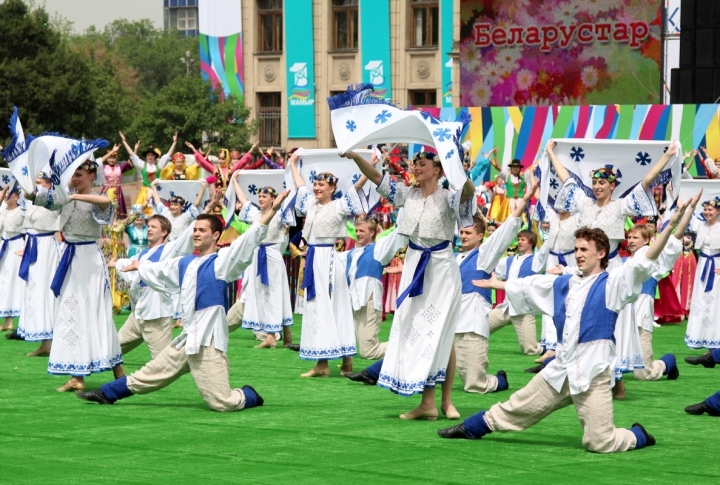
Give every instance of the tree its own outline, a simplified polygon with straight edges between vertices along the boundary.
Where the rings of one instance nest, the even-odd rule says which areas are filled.
[[[230,148],[249,148],[249,136],[257,131],[257,121],[240,123],[231,121],[238,119],[248,119],[250,110],[241,103],[237,103],[231,98],[224,98],[221,92],[213,90],[212,85],[197,74],[187,76],[177,77],[155,95],[147,98],[141,103],[139,111],[126,135],[133,139],[139,139],[146,143],[160,144],[170,140],[174,132],[178,131],[180,140],[188,140],[199,146],[202,142],[204,134],[214,144]]]

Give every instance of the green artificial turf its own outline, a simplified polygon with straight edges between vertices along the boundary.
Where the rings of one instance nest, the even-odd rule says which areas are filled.
[[[615,423],[622,428],[639,421],[658,439],[657,447],[611,455],[588,454],[581,446],[582,431],[573,407],[558,411],[534,427],[521,433],[493,434],[479,441],[439,439],[435,430],[457,424],[442,417],[436,422],[402,422],[396,415],[415,408],[420,397],[402,398],[382,389],[350,382],[339,376],[339,361],[332,361],[330,379],[303,379],[298,376],[313,364],[299,359],[297,353],[284,349],[255,349],[252,333],[240,329],[230,336],[231,385],[253,384],[266,400],[263,407],[235,413],[209,412],[188,374],[167,388],[151,395],[135,396],[111,406],[99,406],[53,390],[67,379],[46,374],[47,359],[25,357],[37,344],[0,339],[0,410],[2,414],[0,484],[42,483],[133,483],[366,484],[585,483],[639,483],[720,484],[720,418],[688,416],[682,409],[720,389],[720,370],[688,366],[681,359],[701,352],[687,350],[683,342],[685,325],[655,328],[654,347],[657,357],[674,350],[680,363],[679,381],[638,382],[626,375],[627,401],[615,403]],[[507,370],[512,392],[533,377],[521,371],[532,364],[532,358],[520,354],[513,328],[507,327],[492,336],[490,344],[490,371]],[[510,392],[482,395],[463,393],[461,381],[456,377],[453,400],[463,418],[510,396]],[[126,373],[136,370],[150,358],[144,344],[126,356]],[[113,378],[108,372],[87,378],[88,390]],[[391,322],[385,321],[381,337],[386,340]],[[369,362],[357,358],[354,368],[363,369]],[[295,340],[299,342],[299,321],[296,317]],[[118,326],[127,317],[118,316]]]

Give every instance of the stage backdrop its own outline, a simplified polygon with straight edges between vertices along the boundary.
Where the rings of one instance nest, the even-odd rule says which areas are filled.
[[[709,157],[720,157],[720,105],[684,105],[632,105],[483,108],[479,107],[463,108],[431,108],[422,110],[441,120],[454,121],[463,110],[468,111],[472,118],[463,140],[472,142],[470,157],[476,159],[496,146],[499,150],[499,159],[504,167],[514,158],[520,159],[525,167],[531,166],[549,138],[586,138],[632,140],[679,140],[685,152],[706,145]],[[690,168],[691,176],[706,176],[698,157]],[[409,148],[411,154],[423,148],[412,144]]]
[[[200,63],[202,75],[211,81],[215,87],[221,86],[226,96],[232,96],[241,101],[244,95],[241,4],[243,0],[200,0],[198,8],[199,13],[200,47]]]
[[[569,105],[620,103],[627,104],[660,103],[662,23],[663,0],[461,0],[460,66],[460,104],[464,106]]]

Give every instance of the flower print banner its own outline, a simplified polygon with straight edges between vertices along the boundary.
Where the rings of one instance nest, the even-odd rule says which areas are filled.
[[[294,0],[284,2],[284,16],[287,81],[287,100],[288,138],[316,138],[315,101],[313,23],[313,0]]]
[[[360,42],[362,69],[362,77],[363,83],[369,83],[373,85],[376,96],[392,99],[391,82],[390,26],[390,6],[388,0],[360,0],[360,27],[361,31]]]
[[[201,0],[198,6],[200,35],[199,39],[201,72],[204,78],[210,80],[214,87],[221,87],[226,97],[232,95],[239,100],[243,100],[244,94],[242,36],[242,20],[241,16],[242,0]]]
[[[474,0],[461,0],[460,79],[460,106],[506,106],[658,103],[661,95],[661,48],[663,2],[659,0],[496,0],[481,2]]]

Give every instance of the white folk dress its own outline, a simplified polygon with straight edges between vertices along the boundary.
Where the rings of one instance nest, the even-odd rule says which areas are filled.
[[[323,205],[319,204],[314,196],[304,185],[298,188],[295,211],[306,216],[303,235],[309,245],[304,273],[306,279],[314,274],[315,299],[308,300],[310,288],[305,288],[300,349],[300,358],[308,360],[325,360],[353,356],[357,353],[351,301],[348,287],[345,277],[345,267],[334,247],[335,239],[347,237],[346,217],[364,213],[360,200],[353,187],[341,197]],[[314,256],[311,262],[310,251],[314,249]]]
[[[611,255],[607,270],[610,271],[623,265],[622,260],[617,255],[618,245],[625,239],[624,226],[626,217],[650,216],[656,214],[656,207],[652,194],[646,192],[641,184],[637,184],[626,196],[612,201],[602,207],[598,206],[594,198],[587,195],[572,178],[568,178],[558,194],[554,207],[578,214],[578,227],[601,228],[609,238]],[[623,374],[644,367],[638,329],[634,322],[631,304],[620,311],[615,329],[616,349],[616,361],[614,366],[615,380],[621,379]],[[620,184],[616,190],[624,190]]]
[[[292,309],[287,271],[282,254],[282,249],[286,244],[286,228],[290,225],[290,221],[283,218],[284,211],[278,211],[269,223],[266,237],[261,241],[261,247],[256,248],[252,262],[244,274],[242,295],[241,300],[244,304],[242,327],[268,333],[276,333],[281,331],[283,326],[289,326],[293,325]],[[239,217],[241,221],[251,224],[258,221],[262,215],[260,208],[251,202],[244,205]],[[258,271],[260,260],[259,254],[263,250],[266,255],[267,284],[263,284],[261,275]]]
[[[0,227],[2,231],[2,240],[0,244],[4,250],[0,260],[0,318],[15,317],[21,315],[22,300],[24,295],[25,283],[18,275],[21,258],[14,253],[23,249],[24,245],[23,236],[24,232],[23,225],[25,211],[19,206],[12,210],[8,210],[4,202],[0,210]]]
[[[691,229],[697,233],[695,247],[700,253],[694,282],[692,298],[685,339],[686,345],[691,348],[720,348],[720,275],[712,274],[714,269],[720,269],[720,222],[710,225],[697,219],[692,222]],[[711,277],[713,280],[712,289],[708,289]],[[704,279],[702,273],[707,273]]]
[[[57,301],[50,288],[64,245],[56,241],[54,234],[60,230],[60,221],[59,212],[33,205],[31,201],[26,201],[26,212],[23,225],[26,232],[25,252],[30,252],[30,245],[34,244],[37,250],[37,260],[29,266],[28,274],[18,326],[18,334],[28,341],[52,340]]]
[[[408,296],[399,304],[394,317],[389,340],[379,379],[378,385],[400,395],[411,396],[444,381],[461,307],[461,283],[460,270],[453,254],[451,245],[447,244],[444,248],[430,252],[423,280],[423,292],[415,297]],[[377,191],[396,207],[403,207],[403,214],[398,219],[398,233],[410,241],[401,278],[399,291],[401,295],[411,284],[417,267],[425,251],[411,247],[431,248],[452,241],[458,219],[465,226],[472,225],[473,206],[472,201],[461,204],[461,193],[440,188],[428,197],[423,197],[421,189],[407,187],[392,180],[389,176],[385,174]]]
[[[117,331],[112,316],[112,300],[106,263],[101,250],[95,242],[100,239],[102,226],[113,222],[113,206],[103,211],[93,204],[79,201],[71,201],[62,207],[60,218],[66,245],[63,257],[71,253],[73,243],[75,252],[58,296],[53,342],[48,364],[48,372],[52,374],[67,374],[75,376],[84,376],[108,370],[123,362]]]

